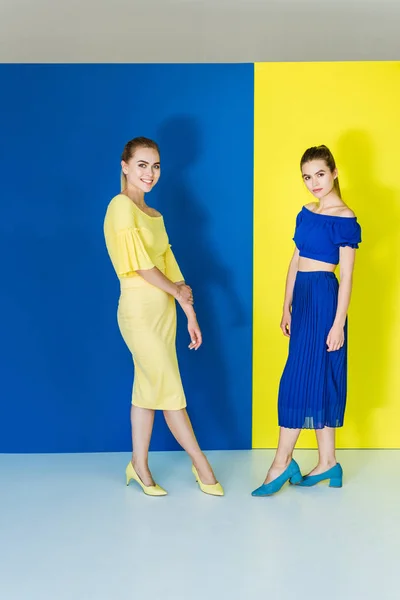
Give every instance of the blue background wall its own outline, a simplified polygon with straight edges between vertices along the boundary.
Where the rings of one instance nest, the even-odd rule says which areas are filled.
[[[131,449],[129,416],[132,379],[132,358],[121,340],[116,321],[118,284],[104,247],[102,224],[107,203],[119,190],[120,155],[126,140],[141,134],[156,139],[161,145],[162,176],[159,184],[147,201],[163,212],[170,238],[184,274],[195,291],[198,317],[205,343],[197,353],[189,353],[185,319],[179,313],[178,354],[191,418],[203,449],[251,448],[252,262],[253,238],[253,65],[0,65],[1,193],[0,252],[2,260],[0,306],[1,332],[0,452],[124,451]],[[156,449],[178,448],[158,414],[151,448]]]

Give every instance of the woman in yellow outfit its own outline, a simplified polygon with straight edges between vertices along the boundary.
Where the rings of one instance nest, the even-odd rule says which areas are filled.
[[[220,496],[224,494],[222,487],[216,480],[212,470],[195,437],[186,409],[186,401],[179,371],[175,345],[176,333],[176,299],[188,318],[188,328],[191,340],[189,348],[197,350],[203,341],[193,306],[192,290],[185,282],[170,246],[162,215],[145,204],[144,196],[156,185],[160,176],[160,153],[156,143],[146,138],[135,138],[126,144],[122,156],[121,193],[114,197],[108,205],[104,223],[104,232],[107,249],[115,271],[120,281],[121,291],[118,308],[118,324],[123,338],[133,357],[135,373],[132,396],[131,417],[133,451],[131,460],[126,469],[126,481],[136,480],[146,494],[154,496],[166,495],[166,491],[154,482],[148,466],[148,452],[153,426],[155,410],[163,410],[166,423],[179,444],[185,449],[192,459],[192,470],[202,491],[209,494]]]

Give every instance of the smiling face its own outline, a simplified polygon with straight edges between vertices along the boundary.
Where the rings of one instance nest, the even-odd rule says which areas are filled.
[[[155,149],[147,147],[138,147],[135,151],[129,161],[122,160],[121,165],[129,187],[133,187],[147,193],[151,191],[158,181],[160,176],[160,158],[159,154]]]
[[[302,174],[304,183],[308,189],[316,198],[320,199],[326,197],[333,190],[337,176],[337,168],[331,171],[327,164],[324,160],[313,160],[302,164]]]

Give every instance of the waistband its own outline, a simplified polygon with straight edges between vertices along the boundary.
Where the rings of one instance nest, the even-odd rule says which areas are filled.
[[[297,277],[303,278],[303,279],[307,278],[311,278],[317,276],[321,277],[322,276],[329,278],[337,279],[335,272],[320,270],[318,271],[297,271]]]

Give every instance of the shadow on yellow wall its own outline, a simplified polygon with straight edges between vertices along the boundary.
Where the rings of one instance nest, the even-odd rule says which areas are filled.
[[[397,188],[386,185],[384,173],[380,171],[376,148],[370,135],[364,131],[353,130],[347,132],[339,138],[336,149],[347,184],[342,191],[344,200],[354,207],[363,229],[363,241],[357,254],[353,293],[349,317],[349,397],[345,428],[339,432],[338,441],[340,445],[365,448],[374,446],[395,447],[400,445],[400,392],[398,379],[400,372],[399,324],[400,300],[400,180]],[[390,421],[387,407],[393,401],[397,406]]]

